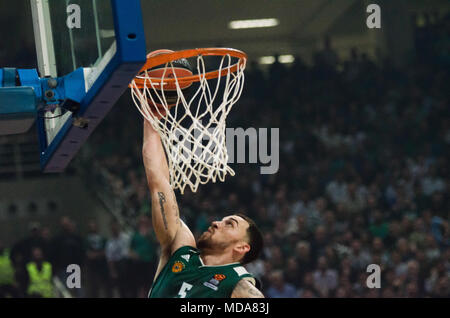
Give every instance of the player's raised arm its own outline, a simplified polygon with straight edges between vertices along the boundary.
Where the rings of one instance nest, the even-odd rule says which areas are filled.
[[[178,207],[175,195],[169,183],[169,171],[167,162],[160,138],[157,132],[153,129],[148,121],[144,119],[143,156],[143,160],[148,183],[151,195],[152,205],[152,220],[154,231],[163,251],[170,253],[174,251],[174,246],[191,244],[195,247],[195,241],[192,234],[184,223],[180,220]]]

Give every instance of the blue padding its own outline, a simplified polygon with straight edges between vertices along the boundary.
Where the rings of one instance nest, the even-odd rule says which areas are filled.
[[[119,57],[123,63],[141,62],[144,54],[146,57],[146,46],[145,35],[141,5],[141,1],[137,1],[135,0],[131,1],[113,0],[112,3],[116,36]],[[144,56],[144,61],[147,59]]]
[[[4,86],[3,85],[3,69],[0,69],[0,87]]]
[[[17,71],[20,81],[22,87],[30,87],[34,88],[35,98],[39,100],[42,98],[42,91],[39,76],[36,69],[18,69]]]
[[[3,87],[15,87],[16,85],[16,68],[4,68],[3,71]]]
[[[65,99],[69,99],[76,102],[81,103],[83,99],[86,95],[85,81],[83,68],[79,68],[73,72],[63,78],[64,82],[65,94]]]
[[[20,119],[24,118],[35,117],[37,112],[36,109],[36,101],[35,94],[33,88],[29,87],[4,87],[0,89],[0,120],[9,119]]]

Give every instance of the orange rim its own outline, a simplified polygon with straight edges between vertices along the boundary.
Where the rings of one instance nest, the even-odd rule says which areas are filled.
[[[177,78],[154,79],[154,82],[172,83],[176,81],[180,83],[188,82],[190,83],[199,81],[203,78],[207,79],[207,80],[220,77],[232,72],[236,72],[241,67],[245,67],[247,59],[247,55],[243,52],[235,49],[227,48],[198,48],[196,49],[191,49],[178,51],[171,53],[157,55],[149,58],[139,72],[141,74],[154,67],[160,65],[183,58],[188,58],[199,55],[210,56],[224,56],[228,55],[239,59],[239,61],[231,66],[224,68],[220,71],[219,70],[208,72],[203,75],[195,75]],[[145,87],[146,79],[136,76],[134,82],[138,88],[142,89]],[[129,88],[134,87],[130,83]]]

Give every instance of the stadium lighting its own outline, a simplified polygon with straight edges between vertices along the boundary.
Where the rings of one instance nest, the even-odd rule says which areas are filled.
[[[279,20],[275,18],[268,18],[264,19],[260,19],[238,20],[230,21],[228,27],[231,29],[242,29],[255,28],[274,27],[278,25],[279,25]]]
[[[269,64],[273,64],[275,61],[275,57],[273,56],[264,56],[259,58],[259,62],[260,64],[264,64],[268,65]]]
[[[284,64],[293,63],[295,59],[296,58],[292,55],[280,55],[278,59],[279,62]]]
[[[285,64],[293,63],[295,59],[295,57],[294,56],[289,54],[290,55],[280,55],[278,58],[278,62]],[[275,63],[276,59],[275,56],[264,56],[259,58],[259,63],[262,64],[269,65]]]

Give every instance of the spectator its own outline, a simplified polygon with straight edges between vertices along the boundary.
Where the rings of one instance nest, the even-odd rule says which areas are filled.
[[[27,291],[29,283],[29,277],[27,268],[27,264],[25,261],[23,254],[17,252],[14,256],[10,256],[14,267],[16,285],[16,289],[19,296],[20,297],[27,297]]]
[[[295,256],[297,261],[298,267],[297,271],[298,271],[302,278],[305,274],[305,273],[309,272],[313,270],[315,265],[313,260],[311,256],[310,245],[307,241],[301,241],[297,243],[295,250]]]
[[[129,249],[129,239],[125,233],[120,230],[120,225],[116,222],[111,223],[111,238],[108,239],[106,243],[105,255],[107,260],[112,287],[119,296],[120,297],[131,297],[130,292],[129,283],[130,283],[127,275],[129,267],[128,261]]]
[[[352,252],[351,256],[352,262],[351,264],[352,268],[358,271],[364,270],[367,266],[367,265],[371,263],[371,255],[366,251],[368,250],[363,249],[359,240],[354,240],[352,243]]]
[[[288,282],[296,288],[294,289],[298,289],[301,287],[302,279],[303,279],[301,270],[300,272],[299,269],[299,265],[295,257],[289,257],[286,263],[286,266],[284,270],[285,273],[284,276],[287,282]]]
[[[383,221],[383,216],[380,210],[375,210],[373,214],[373,220],[372,224],[369,229],[370,229],[371,234],[374,236],[379,237],[382,239],[386,238],[388,234],[388,225],[387,223]]]
[[[54,294],[52,278],[53,277],[52,266],[49,262],[45,261],[43,253],[41,249],[37,247],[34,247],[31,252],[32,252],[32,256],[31,260],[27,265],[27,269],[30,280],[29,285],[27,290],[27,294],[31,297],[37,297],[50,298],[54,297]]]
[[[274,298],[292,298],[297,297],[297,292],[294,286],[289,283],[286,283],[284,279],[284,273],[280,270],[274,270],[269,276],[269,286],[267,290],[267,297]]]
[[[42,251],[46,250],[46,246],[41,234],[41,227],[39,223],[35,222],[31,222],[29,225],[29,236],[25,237],[24,239],[20,240],[12,247],[11,254],[13,258],[18,254],[21,254],[23,257],[25,262],[28,263],[32,257],[31,253],[33,248],[37,247],[41,248]],[[50,255],[45,255],[46,258],[49,259]]]
[[[155,245],[156,247],[155,239],[152,234],[151,220],[146,216],[141,216],[139,219],[138,228],[131,238],[130,249],[131,268],[135,278],[133,286],[133,290],[137,291],[137,296],[141,298],[146,297],[153,280],[153,274],[156,269],[155,263],[156,253]]]
[[[72,264],[82,266],[84,261],[84,247],[83,240],[80,235],[76,231],[76,225],[68,216],[63,216],[60,220],[61,231],[58,235],[54,237],[53,242],[54,259],[52,264],[54,273],[63,283],[67,280],[69,273],[67,273],[67,267]],[[70,290],[79,297],[81,297],[83,293],[83,285],[81,288],[77,288]]]
[[[327,260],[325,256],[321,256],[318,260],[318,269],[313,273],[314,285],[315,289],[319,292],[320,297],[330,297],[331,293],[336,289],[338,281],[338,275],[336,270],[328,268]]]
[[[317,260],[319,256],[324,255],[327,244],[328,243],[327,238],[326,228],[323,226],[318,226],[315,231],[314,236],[311,242],[311,247],[312,257]]]
[[[88,232],[85,240],[86,260],[85,264],[86,272],[87,297],[91,298],[106,297],[111,297],[110,288],[108,283],[109,275],[105,256],[106,238],[101,235],[98,230],[98,226],[96,220],[90,220],[88,224]]]
[[[76,232],[76,226],[74,222],[67,216],[63,216],[60,220],[61,233],[53,238],[54,243],[55,263],[55,269],[58,271],[65,271],[69,264],[76,264],[81,265],[83,261],[83,243],[81,238]]]
[[[10,254],[10,250],[3,245],[2,241],[0,241],[0,298],[12,297],[17,296],[15,285],[16,285],[15,278],[14,274],[15,274],[14,268],[11,259]]]

